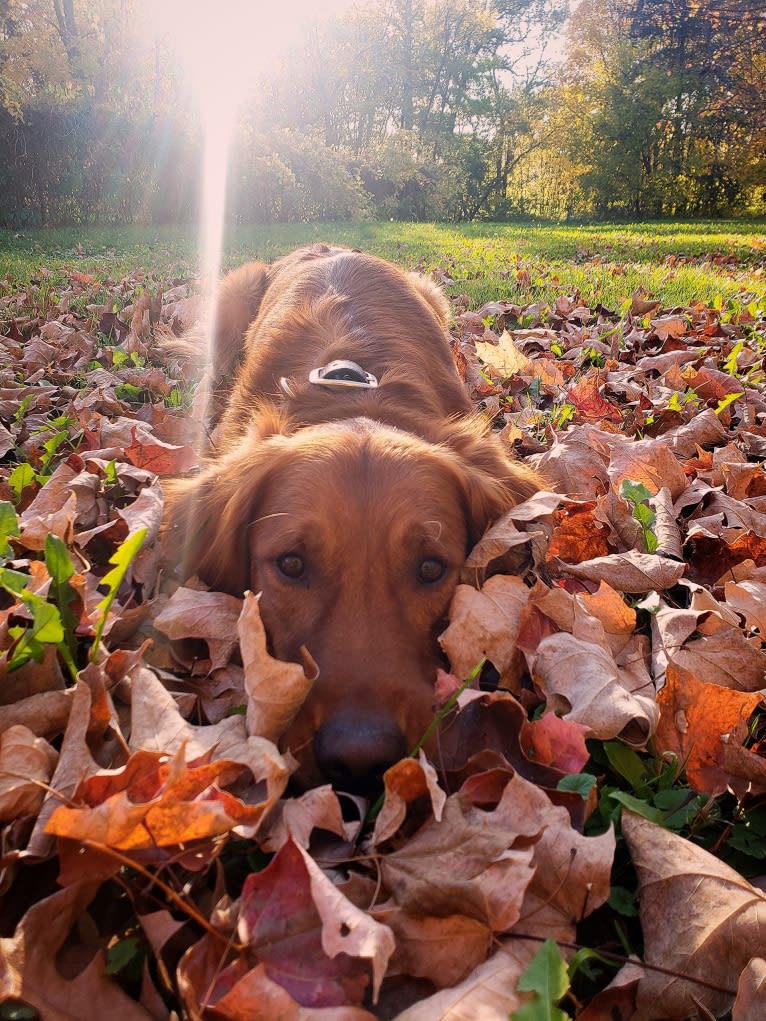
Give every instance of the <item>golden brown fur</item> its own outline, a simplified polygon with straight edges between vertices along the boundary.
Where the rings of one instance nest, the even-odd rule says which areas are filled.
[[[274,656],[298,662],[304,645],[319,665],[320,677],[283,742],[300,759],[299,781],[305,785],[328,779],[346,789],[362,789],[414,745],[431,719],[433,682],[440,659],[437,641],[466,554],[493,520],[540,487],[536,474],[512,459],[472,414],[469,399],[454,367],[446,333],[447,301],[435,284],[377,259],[347,250],[319,246],[294,253],[270,267],[251,262],[224,278],[213,353],[214,375],[224,392],[214,456],[199,475],[175,484],[169,495],[167,524],[178,544],[185,574],[197,573],[212,587],[239,595],[248,588],[262,593],[260,607]],[[336,359],[353,360],[380,380],[378,389],[327,389],[308,382],[309,371]]]

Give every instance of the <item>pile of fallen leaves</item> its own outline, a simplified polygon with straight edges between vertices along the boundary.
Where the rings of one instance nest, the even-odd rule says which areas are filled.
[[[456,300],[454,352],[478,405],[521,453],[534,459],[552,484],[495,525],[472,553],[441,642],[452,667],[452,690],[484,660],[483,687],[462,692],[459,712],[444,719],[439,763],[413,756],[388,771],[382,803],[374,807],[324,788],[285,797],[291,763],[276,748],[283,710],[269,695],[302,669],[269,658],[254,596],[244,600],[163,582],[160,558],[161,477],[184,472],[195,464],[194,427],[203,414],[191,379],[157,343],[193,323],[201,308],[189,282],[162,289],[151,279],[110,280],[73,272],[64,290],[0,282],[0,585],[3,595],[0,637],[0,1018],[239,1019],[559,1019],[763,1018],[766,1001],[766,900],[760,890],[766,847],[765,649],[766,623],[766,300],[750,295],[735,303],[666,310],[639,293],[623,315],[562,296],[553,308],[496,301],[474,312]],[[517,545],[530,554],[527,577],[485,574],[489,562]]]

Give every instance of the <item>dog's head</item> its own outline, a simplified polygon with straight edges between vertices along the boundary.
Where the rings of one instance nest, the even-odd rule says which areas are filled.
[[[305,646],[319,666],[319,679],[283,741],[300,761],[299,779],[305,786],[326,779],[345,789],[361,789],[411,749],[432,719],[435,670],[441,662],[438,641],[466,554],[492,521],[540,487],[533,471],[506,458],[497,442],[470,423],[447,423],[434,443],[363,418],[293,431],[276,417],[257,418],[239,444],[192,479],[172,484],[169,494],[168,532],[183,563],[213,588],[239,595],[247,589],[261,593],[260,610],[275,657],[301,662],[300,649]]]

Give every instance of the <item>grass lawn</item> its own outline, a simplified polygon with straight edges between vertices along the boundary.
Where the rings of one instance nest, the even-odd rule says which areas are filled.
[[[450,294],[466,293],[474,306],[500,298],[523,304],[536,301],[551,302],[560,294],[579,295],[588,304],[619,310],[639,286],[670,308],[692,304],[749,300],[766,296],[766,224],[700,221],[687,223],[605,224],[588,225],[494,224],[445,225],[378,222],[268,225],[231,228],[226,235],[223,263],[226,268],[251,258],[273,259],[305,243],[321,240],[357,247],[408,267],[437,272],[446,280]],[[196,274],[198,263],[195,227],[88,227],[0,234],[0,278],[16,288],[41,277],[53,288],[73,269],[116,278],[140,268],[167,281]]]

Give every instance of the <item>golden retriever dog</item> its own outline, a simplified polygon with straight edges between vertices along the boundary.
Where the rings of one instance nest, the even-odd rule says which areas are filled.
[[[274,657],[299,663],[304,646],[319,666],[318,680],[281,744],[298,759],[297,783],[303,787],[330,781],[337,789],[368,793],[386,769],[410,751],[433,717],[436,669],[443,664],[438,643],[465,556],[494,520],[541,487],[533,470],[515,461],[475,415],[455,367],[447,335],[448,302],[439,287],[423,277],[357,251],[318,245],[297,251],[270,266],[253,261],[223,279],[212,356],[219,416],[213,452],[200,474],[174,484],[169,495],[165,526],[181,540],[184,575],[198,574],[210,587],[240,596],[247,589],[261,593],[260,610]]]

